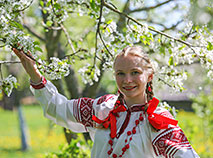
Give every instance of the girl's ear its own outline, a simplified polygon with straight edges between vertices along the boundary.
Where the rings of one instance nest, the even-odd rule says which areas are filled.
[[[151,82],[153,78],[154,75],[152,73],[150,76],[149,74],[148,81],[149,82]]]

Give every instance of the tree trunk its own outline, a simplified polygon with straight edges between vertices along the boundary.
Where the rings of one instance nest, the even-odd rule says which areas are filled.
[[[19,104],[17,107],[18,113],[19,123],[21,138],[21,147],[22,145],[21,149],[22,151],[26,151],[30,148],[29,143],[29,137],[26,123],[24,117],[21,106]]]

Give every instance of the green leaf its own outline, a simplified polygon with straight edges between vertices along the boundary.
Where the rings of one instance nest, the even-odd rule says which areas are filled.
[[[40,42],[38,41],[34,41],[33,44],[36,45],[40,45]]]
[[[185,43],[183,46],[178,49],[181,50],[186,47]]]
[[[35,48],[34,46],[35,50],[42,52],[44,51],[39,47],[35,46]]]
[[[51,0],[49,0],[46,4],[46,5],[48,8],[51,4]]]
[[[40,1],[40,6],[43,7],[44,7],[44,2],[41,0]]]
[[[169,60],[169,66],[173,65],[173,56],[171,56]]]
[[[90,0],[90,5],[92,9],[96,12],[98,12],[98,6],[95,2],[95,0]]]
[[[45,9],[42,10],[44,14],[47,14],[47,10]]]
[[[8,23],[12,26],[20,29],[23,30],[23,26],[19,23],[15,21],[11,21]]]
[[[160,47],[160,53],[164,54],[165,56],[165,47],[161,46],[163,47]]]
[[[213,44],[209,42],[208,41],[207,50],[211,51],[209,50],[213,50]]]
[[[48,27],[51,27],[53,23],[52,21],[47,21],[46,24]]]
[[[54,4],[54,8],[58,10],[62,8],[61,7],[60,4],[56,3]]]
[[[109,24],[114,20],[110,20],[106,23]]]
[[[172,53],[172,51],[170,47],[168,50],[171,55]]]

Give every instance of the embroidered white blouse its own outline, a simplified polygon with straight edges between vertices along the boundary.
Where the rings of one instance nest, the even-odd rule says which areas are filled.
[[[167,129],[159,130],[158,132],[152,128],[147,118],[148,117],[146,113],[142,111],[136,112],[132,112],[129,122],[123,133],[118,139],[114,137],[113,146],[113,153],[109,156],[107,152],[111,147],[108,142],[110,139],[110,128],[104,129],[95,128],[95,124],[92,119],[92,115],[96,115],[99,119],[104,120],[108,115],[111,110],[112,110],[117,99],[117,95],[107,95],[100,97],[96,99],[86,98],[82,98],[69,100],[58,92],[55,86],[48,80],[44,87],[40,89],[35,89],[31,87],[33,93],[42,106],[44,112],[44,116],[52,120],[57,124],[72,130],[74,132],[86,132],[88,131],[94,143],[91,154],[91,158],[106,158],[110,157],[114,154],[120,155],[122,153],[122,149],[125,145],[125,141],[128,137],[127,135],[127,131],[131,131],[135,124],[135,120],[139,118],[141,112],[144,120],[140,122],[136,129],[136,134],[132,135],[132,140],[129,144],[129,149],[124,153],[123,158],[156,158],[160,157],[177,158],[197,158],[199,157],[193,149],[189,143],[186,137],[182,131],[179,126],[171,126]],[[117,121],[117,131],[119,131],[126,117],[127,113],[126,111],[119,113],[119,117],[116,117]],[[171,114],[167,110],[158,107],[154,113],[160,114],[167,117],[172,118]]]

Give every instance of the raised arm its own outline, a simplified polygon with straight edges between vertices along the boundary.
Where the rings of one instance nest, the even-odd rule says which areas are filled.
[[[37,68],[36,63],[21,50],[18,50],[14,48],[12,49],[19,58],[25,70],[30,77],[31,79],[31,89],[36,99],[38,100],[42,107],[44,112],[44,116],[53,121],[57,124],[70,129],[75,132],[86,132],[86,128],[84,127],[93,127],[92,118],[93,112],[94,114],[93,105],[94,99],[86,98],[82,98],[69,100],[64,96],[59,93],[58,93],[57,89],[51,82],[47,80],[42,76]],[[30,56],[31,56],[30,52],[28,52]]]

